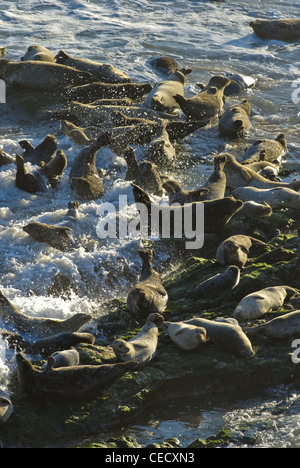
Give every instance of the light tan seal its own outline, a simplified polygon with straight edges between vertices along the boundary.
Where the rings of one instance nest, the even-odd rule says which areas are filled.
[[[227,295],[236,288],[239,283],[240,279],[240,271],[239,267],[235,265],[232,265],[227,267],[226,271],[223,273],[219,273],[203,281],[197,286],[193,289],[188,291],[185,296],[186,299],[195,301],[199,300],[203,300],[212,299],[223,297]]]
[[[237,105],[233,105],[226,109],[219,121],[219,130],[221,135],[232,139],[244,137],[249,130],[251,125],[249,117],[251,112],[251,106],[248,99],[244,99],[241,103]]]
[[[124,363],[120,363],[96,365],[83,365],[71,367],[50,368],[43,371],[39,370],[33,366],[34,365],[19,352],[16,356],[18,381],[24,392],[29,398],[35,401],[48,401],[63,402],[76,400],[80,400],[84,401],[101,396],[102,392],[107,389],[122,377],[126,372],[130,370],[136,365],[135,361],[131,361]]]
[[[258,335],[273,339],[277,339],[290,338],[294,336],[299,336],[300,330],[300,309],[292,312],[284,314],[273,319],[263,324],[252,327],[244,331],[250,336]]]
[[[55,57],[57,63],[61,64],[92,74],[95,78],[95,80],[110,83],[130,83],[131,81],[130,77],[124,72],[119,70],[111,64],[101,63],[92,60],[79,58],[68,55],[65,51],[61,50]]]
[[[279,309],[284,303],[287,297],[291,297],[296,292],[293,288],[285,286],[272,286],[252,293],[244,297],[239,303],[233,312],[233,316],[239,320],[251,320],[260,318],[273,310]]]
[[[55,63],[55,57],[53,53],[47,48],[43,46],[39,45],[33,45],[27,48],[27,50],[23,57],[21,57],[21,61],[43,61],[48,62]]]
[[[219,264],[224,266],[235,265],[242,269],[247,262],[250,249],[253,245],[265,245],[265,242],[250,236],[240,234],[231,236],[223,241],[218,247],[216,253],[216,258]]]
[[[300,188],[300,181],[294,181],[289,183],[274,181],[265,178],[259,174],[252,170],[247,168],[247,165],[243,165],[238,162],[233,155],[226,153],[227,160],[226,165],[224,169],[227,179],[227,185],[233,188],[250,186],[248,187],[255,187],[261,189],[265,189],[277,187],[284,187],[298,191]],[[266,200],[267,204],[269,202]]]
[[[207,338],[220,347],[228,350],[239,357],[246,358],[254,357],[254,352],[250,341],[240,326],[226,321],[215,321],[197,317],[183,322],[185,323],[205,328],[207,334]]]
[[[137,364],[137,367],[141,367],[152,360],[156,356],[157,350],[159,330],[158,326],[161,326],[164,320],[163,316],[161,314],[153,313],[148,316],[145,324],[137,335],[128,341],[121,339],[116,339],[112,344],[113,350],[117,358],[124,362],[132,360],[136,360]]]
[[[146,320],[149,315],[153,313],[163,314],[166,308],[168,299],[168,294],[162,284],[161,275],[153,268],[154,252],[152,249],[145,249],[137,251],[142,260],[142,265],[141,280],[129,293],[127,297],[127,306],[129,310],[134,316],[140,320]]]
[[[245,202],[250,201],[262,204],[266,203],[268,205],[273,208],[285,208],[300,209],[300,194],[295,191],[294,189],[282,187],[278,187],[265,189],[262,189],[254,187],[246,187],[238,187],[232,192],[233,196],[237,197]]]
[[[289,18],[287,19],[277,19],[273,20],[259,19],[250,22],[250,25],[254,31],[260,38],[267,39],[272,39],[289,42],[292,42],[300,40],[300,19]]]
[[[0,426],[7,422],[7,421],[12,414],[14,410],[14,407],[8,393],[0,388]]]
[[[197,349],[207,342],[207,334],[205,328],[185,323],[186,322],[171,322],[165,321],[162,327],[170,338],[176,345],[180,349],[184,351],[192,351]]]
[[[74,315],[66,319],[54,319],[39,317],[31,317],[24,314],[8,300],[4,294],[0,290],[0,316],[5,325],[12,326],[20,333],[29,333],[36,334],[41,337],[66,331],[70,331],[77,332],[81,327],[92,319],[90,315],[83,313],[74,314]]]
[[[221,75],[219,76],[215,76],[211,78],[207,86],[196,95],[190,98],[185,97],[178,94],[174,96],[175,101],[178,103],[182,111],[189,119],[200,120],[212,119],[216,116],[220,116],[224,106],[224,88],[232,81],[229,79]]]
[[[268,139],[261,139],[256,141],[250,146],[246,150],[243,156],[241,163],[243,164],[247,164],[260,161],[268,161],[272,163],[276,162],[280,163],[282,159],[282,156],[286,153],[287,149],[287,142],[284,134],[280,133],[274,140]]]

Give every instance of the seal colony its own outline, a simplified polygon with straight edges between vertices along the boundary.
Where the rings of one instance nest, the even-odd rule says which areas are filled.
[[[254,321],[279,310],[290,297],[299,295],[295,287],[278,284],[250,292],[240,301],[235,300],[251,247],[266,248],[269,242],[257,238],[254,233],[235,232],[226,236],[226,229],[235,229],[234,221],[240,217],[243,223],[255,216],[269,218],[273,209],[287,208],[300,209],[299,180],[287,183],[276,180],[289,146],[281,128],[275,140],[258,140],[237,159],[230,153],[215,154],[213,171],[202,186],[186,191],[180,181],[172,179],[168,172],[178,164],[178,140],[183,146],[185,138],[209,125],[214,125],[225,142],[251,135],[251,100],[248,90],[255,92],[256,78],[249,80],[239,74],[213,76],[197,95],[185,97],[185,85],[193,76],[193,70],[179,67],[175,60],[166,56],[151,63],[162,72],[165,78],[154,86],[150,83],[135,83],[126,73],[112,65],[73,56],[62,50],[55,54],[41,46],[30,46],[20,61],[0,60],[0,78],[11,88],[28,94],[33,90],[43,93],[52,93],[58,109],[46,109],[43,117],[60,121],[62,131],[74,143],[76,155],[70,169],[68,181],[76,199],[83,200],[87,205],[104,196],[105,189],[97,163],[98,154],[107,147],[122,159],[127,169],[124,181],[131,183],[135,204],[142,203],[147,209],[151,224],[151,208],[158,206],[158,199],[169,198],[170,206],[161,208],[162,218],[173,212],[170,223],[174,242],[175,219],[188,205],[194,221],[198,206],[204,207],[204,246],[198,249],[195,256],[206,255],[219,272],[191,278],[188,291],[179,291],[181,301],[193,308],[192,318],[170,320],[172,313],[168,308],[169,295],[159,268],[160,260],[154,247],[145,247],[138,250],[134,262],[141,262],[141,273],[126,294],[126,315],[139,330],[133,337],[115,336],[110,345],[114,353],[114,361],[108,364],[86,365],[81,363],[77,347],[83,344],[93,347],[99,337],[80,329],[95,319],[90,314],[79,314],[60,320],[24,315],[1,291],[0,296],[0,317],[4,327],[1,331],[9,346],[17,351],[16,358],[18,382],[25,394],[31,399],[43,402],[52,400],[57,404],[98,398],[127,373],[135,373],[159,360],[160,339],[165,333],[176,348],[185,353],[200,353],[204,348],[215,347],[221,354],[224,348],[237,359],[252,359],[256,352],[251,337],[262,336],[275,339],[299,335],[299,310],[284,314],[258,326]],[[0,164],[4,171],[7,165],[16,169],[16,188],[38,196],[39,192],[54,189],[59,191],[68,163],[66,156],[58,147],[57,135],[47,135],[35,148],[29,140],[19,141],[23,154],[9,155],[1,151]],[[47,242],[51,248],[62,250],[75,246],[69,235],[73,230],[69,224],[51,225],[43,223],[28,223],[21,229],[39,242]],[[274,36],[274,26],[279,37],[297,38],[298,23],[289,21],[290,35],[283,34],[287,23],[265,25],[257,20],[250,25],[262,37]],[[224,297],[231,299],[232,317],[206,319],[200,302],[214,303],[216,312]],[[13,403],[0,393],[0,423],[6,422],[13,412]],[[68,218],[76,222],[79,202],[69,204]],[[234,93],[242,94],[240,104],[229,103]],[[43,366],[32,363],[31,361],[48,360]],[[142,156],[137,157],[135,147],[141,149]],[[160,223],[158,237],[162,240],[162,227]]]

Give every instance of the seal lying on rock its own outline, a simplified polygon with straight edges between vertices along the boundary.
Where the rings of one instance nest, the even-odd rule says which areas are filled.
[[[139,250],[138,253],[142,260],[142,265],[141,280],[129,293],[127,297],[127,306],[129,310],[134,316],[140,320],[146,320],[148,316],[153,313],[162,314],[165,310],[167,304],[168,298],[167,292],[163,286],[161,276],[153,267],[154,251],[150,249],[145,249],[143,250]]]
[[[186,299],[197,300],[203,300],[219,298],[225,296],[231,292],[239,283],[240,279],[240,271],[239,267],[235,265],[230,265],[224,273],[220,273],[200,283],[195,289],[189,291],[185,294]]]
[[[300,311],[298,310],[288,313],[284,314],[273,319],[263,324],[252,327],[245,330],[245,333],[250,336],[258,335],[260,336],[262,335],[268,338],[275,339],[289,338],[295,336],[295,337],[299,336],[300,330]]]
[[[169,198],[169,204],[178,203],[182,205],[187,203],[191,203],[205,200],[207,195],[209,191],[207,188],[202,188],[191,190],[185,190],[178,181],[167,178],[163,183],[163,187],[167,194]]]
[[[247,186],[254,187],[261,189],[265,189],[275,187],[284,187],[298,191],[300,188],[300,181],[294,181],[290,183],[287,183],[275,181],[271,181],[265,178],[259,174],[252,170],[247,168],[247,165],[243,165],[236,161],[236,159],[230,154],[226,154],[227,160],[224,170],[226,174],[227,180],[227,184],[233,188],[239,187],[243,187]],[[266,200],[267,204],[269,202]]]
[[[13,403],[8,395],[8,393],[1,389],[0,390],[0,426],[6,422],[14,411]]]
[[[9,60],[3,59],[0,62],[0,78],[6,82],[7,86],[23,89],[27,89],[39,91],[56,91],[65,87],[81,85],[93,82],[95,79],[92,74],[69,67],[55,63],[36,61],[29,61],[13,62]]]
[[[263,317],[267,313],[277,309],[283,305],[286,298],[294,295],[296,291],[293,288],[285,286],[276,286],[272,287],[269,287],[252,293],[243,298],[237,306],[233,312],[233,316],[239,320],[251,320]]]
[[[239,357],[248,358],[254,356],[254,352],[250,341],[240,326],[226,321],[215,321],[202,318],[194,318],[183,322],[185,323],[205,328],[207,334],[207,338],[215,344],[232,352]]]
[[[218,247],[216,253],[216,258],[219,264],[224,266],[235,265],[242,269],[246,264],[248,259],[249,251],[252,245],[265,245],[265,242],[250,236],[240,234],[231,236],[222,242]]]
[[[256,162],[250,163],[246,165],[247,168],[253,171],[270,180],[279,181],[281,180],[278,178],[279,170],[279,163],[275,161],[274,163],[262,160]],[[243,162],[240,163],[243,164]]]
[[[75,346],[81,343],[84,343],[94,345],[95,339],[93,335],[89,333],[65,331],[57,334],[48,336],[40,339],[34,342],[30,347],[27,354],[39,354],[45,358],[49,356],[52,353],[65,350]]]
[[[83,313],[76,314],[64,320],[39,317],[31,317],[24,314],[8,300],[4,294],[0,291],[0,316],[1,318],[7,326],[13,326],[20,334],[29,333],[36,334],[43,337],[56,333],[67,331],[72,331],[74,332],[78,330],[85,324],[90,321],[92,317],[90,315]]]
[[[150,361],[155,357],[157,351],[158,337],[159,331],[158,327],[163,323],[164,319],[161,314],[153,313],[148,316],[146,322],[138,334],[133,338],[128,341],[121,339],[116,339],[112,344],[113,350],[117,358],[125,362],[133,360],[137,361],[137,367],[141,367]]]
[[[43,371],[36,369],[29,360],[24,357],[20,352],[16,356],[18,380],[23,390],[29,398],[38,401],[50,401],[61,402],[77,400],[86,400],[99,397],[103,391],[107,389],[117,381],[127,372],[136,366],[135,360],[123,363],[96,365],[83,365],[72,367],[50,368]]]
[[[55,63],[55,57],[53,53],[50,50],[43,46],[39,45],[33,45],[29,47],[28,47],[27,51],[21,59],[21,61],[42,61]]]
[[[224,88],[230,83],[230,79],[222,76],[213,76],[210,80],[207,86],[199,93],[191,98],[187,98],[179,94],[174,96],[175,101],[178,103],[183,113],[190,119],[199,120],[210,119],[216,116],[220,116],[224,105]]]
[[[41,367],[42,370],[47,369],[62,367],[68,367],[75,366],[79,365],[80,360],[80,356],[78,352],[75,348],[71,348],[73,349],[68,349],[61,351],[57,351],[52,354],[47,358],[47,362]],[[53,361],[52,357],[53,359],[54,357],[54,363]]]
[[[254,142],[251,146],[247,148],[243,156],[241,163],[243,164],[247,164],[263,160],[264,161],[268,161],[272,163],[276,162],[280,163],[283,155],[287,149],[287,142],[284,134],[280,133],[274,140],[266,139],[261,139]]]
[[[42,142],[35,147],[27,140],[23,140],[18,143],[24,151],[21,155],[25,161],[25,162],[29,162],[33,164],[39,165],[42,161],[47,164],[51,159],[57,149],[57,138],[53,135],[46,135]]]
[[[162,196],[164,192],[163,188],[163,184],[159,173],[156,165],[149,161],[145,161],[138,163],[135,152],[134,148],[130,147],[124,152],[124,157],[127,163],[128,169],[124,180],[133,181],[137,185],[155,195]]]
[[[232,138],[240,138],[244,136],[249,131],[250,127],[250,122],[249,118],[251,111],[251,107],[249,102],[246,98],[238,105],[234,105],[229,107],[223,114],[219,121],[219,130],[222,136]]]
[[[184,351],[191,351],[196,349],[207,342],[207,334],[205,328],[185,323],[186,322],[164,322],[162,327],[166,332],[171,339],[176,345],[180,349]]]
[[[252,201],[263,204],[264,203],[268,204],[271,208],[285,208],[300,209],[300,194],[295,191],[294,189],[282,187],[278,187],[265,189],[262,189],[254,187],[249,187],[238,187],[232,192],[234,196],[246,202],[248,201]]]
[[[272,212],[273,212],[272,207],[267,204],[263,203],[258,203],[254,201],[244,201],[243,206],[234,216],[235,218],[239,218],[244,217],[248,219],[252,219],[256,217],[258,217],[267,218],[271,216]],[[241,198],[237,196],[237,198],[239,198],[240,199]]]
[[[110,64],[100,63],[91,60],[78,58],[68,55],[65,51],[61,50],[55,57],[57,63],[65,65],[82,71],[91,73],[95,77],[94,81],[98,80],[99,81],[110,83],[130,83],[131,81],[130,77],[124,72],[119,70]]]
[[[260,37],[264,39],[273,39],[283,41],[296,41],[300,40],[300,19],[290,18],[292,19],[280,19],[270,20],[258,19],[251,22],[250,21],[250,25],[256,34]]]

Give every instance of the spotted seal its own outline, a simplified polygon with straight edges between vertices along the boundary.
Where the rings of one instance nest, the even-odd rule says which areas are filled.
[[[196,287],[192,290],[187,291],[185,298],[191,300],[202,300],[219,298],[225,296],[231,292],[239,283],[240,279],[240,271],[239,267],[235,265],[230,265],[232,266],[228,266],[224,273],[219,273],[203,281]]]
[[[246,149],[241,162],[243,164],[247,164],[260,161],[268,161],[272,163],[276,162],[280,163],[282,159],[282,156],[286,153],[287,149],[287,142],[284,134],[280,133],[274,140],[270,139],[261,139],[256,141],[250,146]]]
[[[214,118],[216,116],[220,116],[224,106],[224,88],[230,83],[230,79],[220,75],[211,78],[207,86],[196,95],[190,98],[179,95],[175,95],[174,98],[180,107],[182,111],[189,119],[202,120]]]
[[[77,331],[85,324],[90,321],[92,317],[88,314],[82,313],[75,314],[67,319],[54,319],[39,317],[31,317],[24,314],[8,300],[6,296],[0,291],[0,316],[5,325],[14,327],[17,332],[21,333],[31,333],[39,335],[43,337],[55,333],[66,331]]]
[[[266,314],[281,307],[284,303],[287,297],[293,296],[296,292],[293,288],[285,286],[272,286],[252,293],[244,297],[239,303],[233,312],[233,316],[239,320],[251,320],[263,317]]]
[[[223,241],[218,247],[216,253],[216,258],[219,264],[226,266],[235,265],[242,269],[247,262],[250,248],[254,245],[265,245],[265,242],[262,241],[251,236],[239,234],[231,236]]]
[[[83,365],[71,367],[53,368],[49,362],[49,369],[42,371],[34,367],[31,362],[19,352],[16,357],[18,381],[24,392],[29,398],[38,401],[50,401],[61,402],[77,400],[86,400],[100,396],[103,391],[107,389],[121,378],[124,374],[132,369],[136,364],[135,360],[124,363],[119,363],[96,365]]]
[[[129,310],[134,316],[140,320],[146,320],[149,315],[153,313],[164,314],[168,299],[168,294],[162,284],[161,275],[152,267],[155,253],[152,249],[142,249],[137,252],[142,260],[141,281],[127,294],[127,306]]]
[[[242,358],[249,358],[255,355],[251,342],[240,326],[226,321],[211,320],[196,317],[184,322],[185,323],[205,328],[207,334],[207,338],[216,345],[228,350],[234,354]]]
[[[254,201],[250,200],[251,201],[244,201],[243,206],[234,216],[235,218],[239,218],[244,217],[250,219],[257,217],[267,218],[270,217],[273,211],[271,206],[266,203],[258,203]],[[242,197],[237,196],[237,198],[242,199]],[[235,190],[233,193],[234,194]]]
[[[61,64],[92,74],[97,81],[112,83],[130,83],[131,81],[130,77],[124,72],[119,70],[111,64],[99,63],[92,60],[79,58],[71,56],[62,50],[55,56],[56,63]]]
[[[276,20],[257,19],[250,22],[250,25],[253,30],[260,38],[267,39],[274,39],[288,42],[292,42],[300,40],[300,19],[288,18],[284,19],[274,19]]]
[[[240,138],[244,137],[249,130],[251,125],[249,117],[251,112],[251,106],[248,99],[244,99],[241,103],[237,105],[233,105],[226,109],[219,121],[219,130],[221,135],[232,139],[236,138]]]
[[[43,46],[39,45],[33,45],[27,48],[27,50],[23,57],[21,57],[21,61],[43,61],[48,62],[55,63],[55,57],[53,53],[50,50]]]
[[[162,327],[170,338],[176,345],[180,349],[184,351],[192,351],[197,349],[207,342],[207,334],[205,328],[194,325],[188,324],[184,322],[171,322],[165,321],[162,326]]]
[[[143,366],[150,361],[156,356],[157,350],[159,330],[159,326],[161,326],[164,320],[163,316],[157,313],[153,313],[148,316],[144,325],[137,335],[128,341],[126,341],[120,338],[115,340],[112,344],[113,350],[117,358],[124,362],[126,362],[134,359],[137,363],[137,367]]]
[[[48,163],[41,161],[40,165],[41,169],[40,170],[46,177],[51,187],[54,188],[59,182],[62,178],[68,163],[67,158],[65,154],[62,150],[58,150],[55,156],[51,158]]]
[[[290,312],[274,318],[266,323],[247,328],[244,332],[249,336],[264,336],[268,338],[274,339],[278,339],[289,338],[295,336],[299,336],[300,330],[300,310],[295,310],[297,311]]]
[[[3,391],[0,387],[0,426],[5,423],[6,423],[12,414],[14,410],[14,407],[12,402],[8,394],[4,389]]]

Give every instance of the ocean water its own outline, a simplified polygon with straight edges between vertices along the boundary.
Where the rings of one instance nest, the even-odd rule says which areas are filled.
[[[239,72],[256,78],[257,82],[254,88],[227,99],[228,106],[247,96],[252,106],[252,131],[242,142],[232,143],[220,138],[216,126],[212,125],[191,135],[176,145],[177,164],[169,173],[189,189],[203,184],[211,174],[213,157],[217,153],[226,150],[239,157],[243,154],[245,146],[260,138],[274,138],[283,131],[288,141],[288,151],[284,163],[286,168],[293,169],[292,178],[299,174],[300,67],[299,44],[270,40],[264,41],[255,36],[248,23],[256,18],[300,17],[300,2],[282,0],[224,1],[177,0],[172,1],[120,0],[67,1],[2,0],[0,15],[0,47],[7,47],[7,58],[18,62],[30,45],[39,44],[49,48],[55,54],[62,50],[72,55],[112,64],[127,73],[135,81],[156,83],[164,78],[150,64],[152,58],[170,54],[179,64],[193,69],[186,84],[186,95],[191,96],[199,91],[196,83],[206,83],[214,74]],[[32,240],[21,228],[32,221],[55,223],[61,221],[66,213],[68,202],[75,198],[67,179],[74,159],[81,149],[73,143],[63,134],[59,121],[48,120],[37,101],[28,96],[16,97],[8,94],[7,104],[0,104],[0,147],[11,155],[20,152],[19,140],[28,139],[35,147],[49,132],[58,138],[58,147],[64,151],[68,159],[68,166],[62,180],[56,189],[34,195],[27,194],[15,187],[15,167],[11,165],[0,168],[0,289],[23,313],[33,316],[64,318],[78,312],[100,313],[102,303],[110,298],[126,296],[128,289],[135,281],[142,265],[136,251],[144,244],[140,238],[100,240],[96,234],[98,202],[80,203],[79,228],[89,241],[97,241],[97,246],[87,251],[80,245],[76,249],[63,253]],[[262,443],[269,446],[286,445],[298,446],[299,420],[295,426],[300,400],[297,392],[292,394],[292,403],[281,415],[280,420],[274,416],[273,405],[280,405],[283,397],[278,390],[265,401],[249,402],[249,406],[213,408],[205,413],[204,421],[214,420],[216,424],[203,425],[184,417],[190,410],[172,411],[174,435],[178,429],[202,437],[227,424],[236,425],[249,422],[253,431],[260,432],[264,420],[267,428],[276,426],[278,430],[268,430]],[[116,203],[120,195],[127,195],[129,206],[134,202],[130,183],[123,181],[127,166],[124,159],[107,150],[98,152],[97,165],[102,171],[106,191],[102,201]],[[0,385],[7,386],[14,364],[14,356],[0,339]],[[164,420],[155,423],[155,430],[151,431],[147,421],[139,426],[138,432],[143,439],[157,440],[169,433],[167,413]],[[159,250],[155,265],[164,275],[177,265],[167,245]],[[73,289],[68,295],[61,296],[49,295],[57,274],[72,279]],[[137,148],[138,157],[143,157],[143,148]],[[198,416],[203,421],[201,404]],[[283,437],[283,431],[290,436]]]

